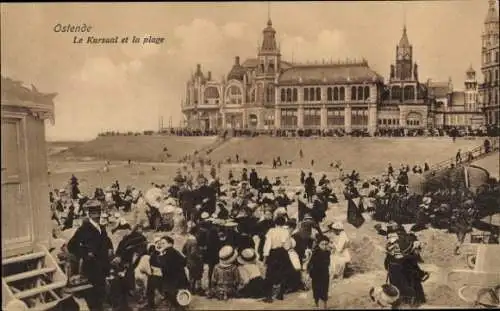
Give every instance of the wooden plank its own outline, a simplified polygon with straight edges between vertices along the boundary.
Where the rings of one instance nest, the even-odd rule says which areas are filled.
[[[26,272],[12,275],[5,277],[4,279],[6,283],[9,283],[38,276],[43,275],[49,273],[55,272],[57,270],[53,267],[51,268],[43,268]]]
[[[2,260],[2,265],[6,265],[10,264],[17,263],[30,260],[39,259],[43,258],[46,254],[43,252],[33,252],[35,253],[31,253],[19,256],[8,258]]]
[[[18,299],[22,299],[36,295],[51,290],[64,287],[65,286],[65,282],[56,282],[58,283],[53,283],[39,287],[20,292],[15,294],[14,296]]]

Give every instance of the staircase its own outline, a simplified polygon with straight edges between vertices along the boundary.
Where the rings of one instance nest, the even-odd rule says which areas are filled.
[[[63,291],[67,283],[67,278],[55,260],[44,246],[39,245],[35,245],[33,252],[12,257],[2,259],[2,310],[9,310],[9,304],[25,304],[28,310],[35,310],[37,311],[48,310],[55,307],[62,300],[70,295]]]
[[[491,141],[491,145],[490,152],[486,153],[483,145],[478,146],[466,152],[462,152],[462,161],[457,165],[467,165],[471,163],[486,157],[490,155],[493,155],[498,153],[500,149],[500,145],[498,139],[494,139]],[[451,167],[451,164],[456,164],[456,158],[450,158],[435,164],[430,167],[430,172],[436,172]],[[469,159],[469,153],[472,156]]]
[[[209,154],[213,152],[216,149],[220,147],[231,140],[230,137],[225,137],[227,138],[218,137],[216,141],[198,150],[198,155],[205,155],[209,156]]]

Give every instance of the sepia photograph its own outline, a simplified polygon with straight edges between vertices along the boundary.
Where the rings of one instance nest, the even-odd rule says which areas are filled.
[[[1,3],[1,157],[2,311],[276,310],[500,308],[500,34],[498,0],[381,1],[284,1]]]

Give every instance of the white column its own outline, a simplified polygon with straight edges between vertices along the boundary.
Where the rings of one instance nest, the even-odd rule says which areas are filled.
[[[223,111],[221,112],[222,116],[222,128],[225,129],[227,128],[227,123],[226,125],[227,120],[226,119],[226,115],[225,111]]]
[[[320,114],[321,118],[321,129],[327,129],[327,110],[326,106],[323,105],[321,108]]]
[[[352,110],[350,104],[348,104],[345,106],[344,115],[344,123],[345,131],[348,133],[352,132],[351,119]]]
[[[300,130],[301,129],[304,127],[304,109],[302,105],[301,104],[298,108],[297,112],[298,114],[298,122],[297,126]]]
[[[370,104],[368,110],[368,130],[370,135],[373,136],[376,130],[377,126],[377,109],[375,104]]]
[[[281,112],[279,108],[277,107],[275,107],[275,109],[274,114],[275,112],[274,127],[275,129],[279,129],[281,126]]]

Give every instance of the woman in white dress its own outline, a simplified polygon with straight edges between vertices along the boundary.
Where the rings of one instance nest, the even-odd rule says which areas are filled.
[[[330,275],[332,280],[337,279],[343,279],[346,265],[351,262],[351,256],[349,250],[349,239],[343,228],[343,224],[340,222],[336,222],[328,226],[333,233],[333,237],[331,238],[331,242],[332,250],[330,262]]]

